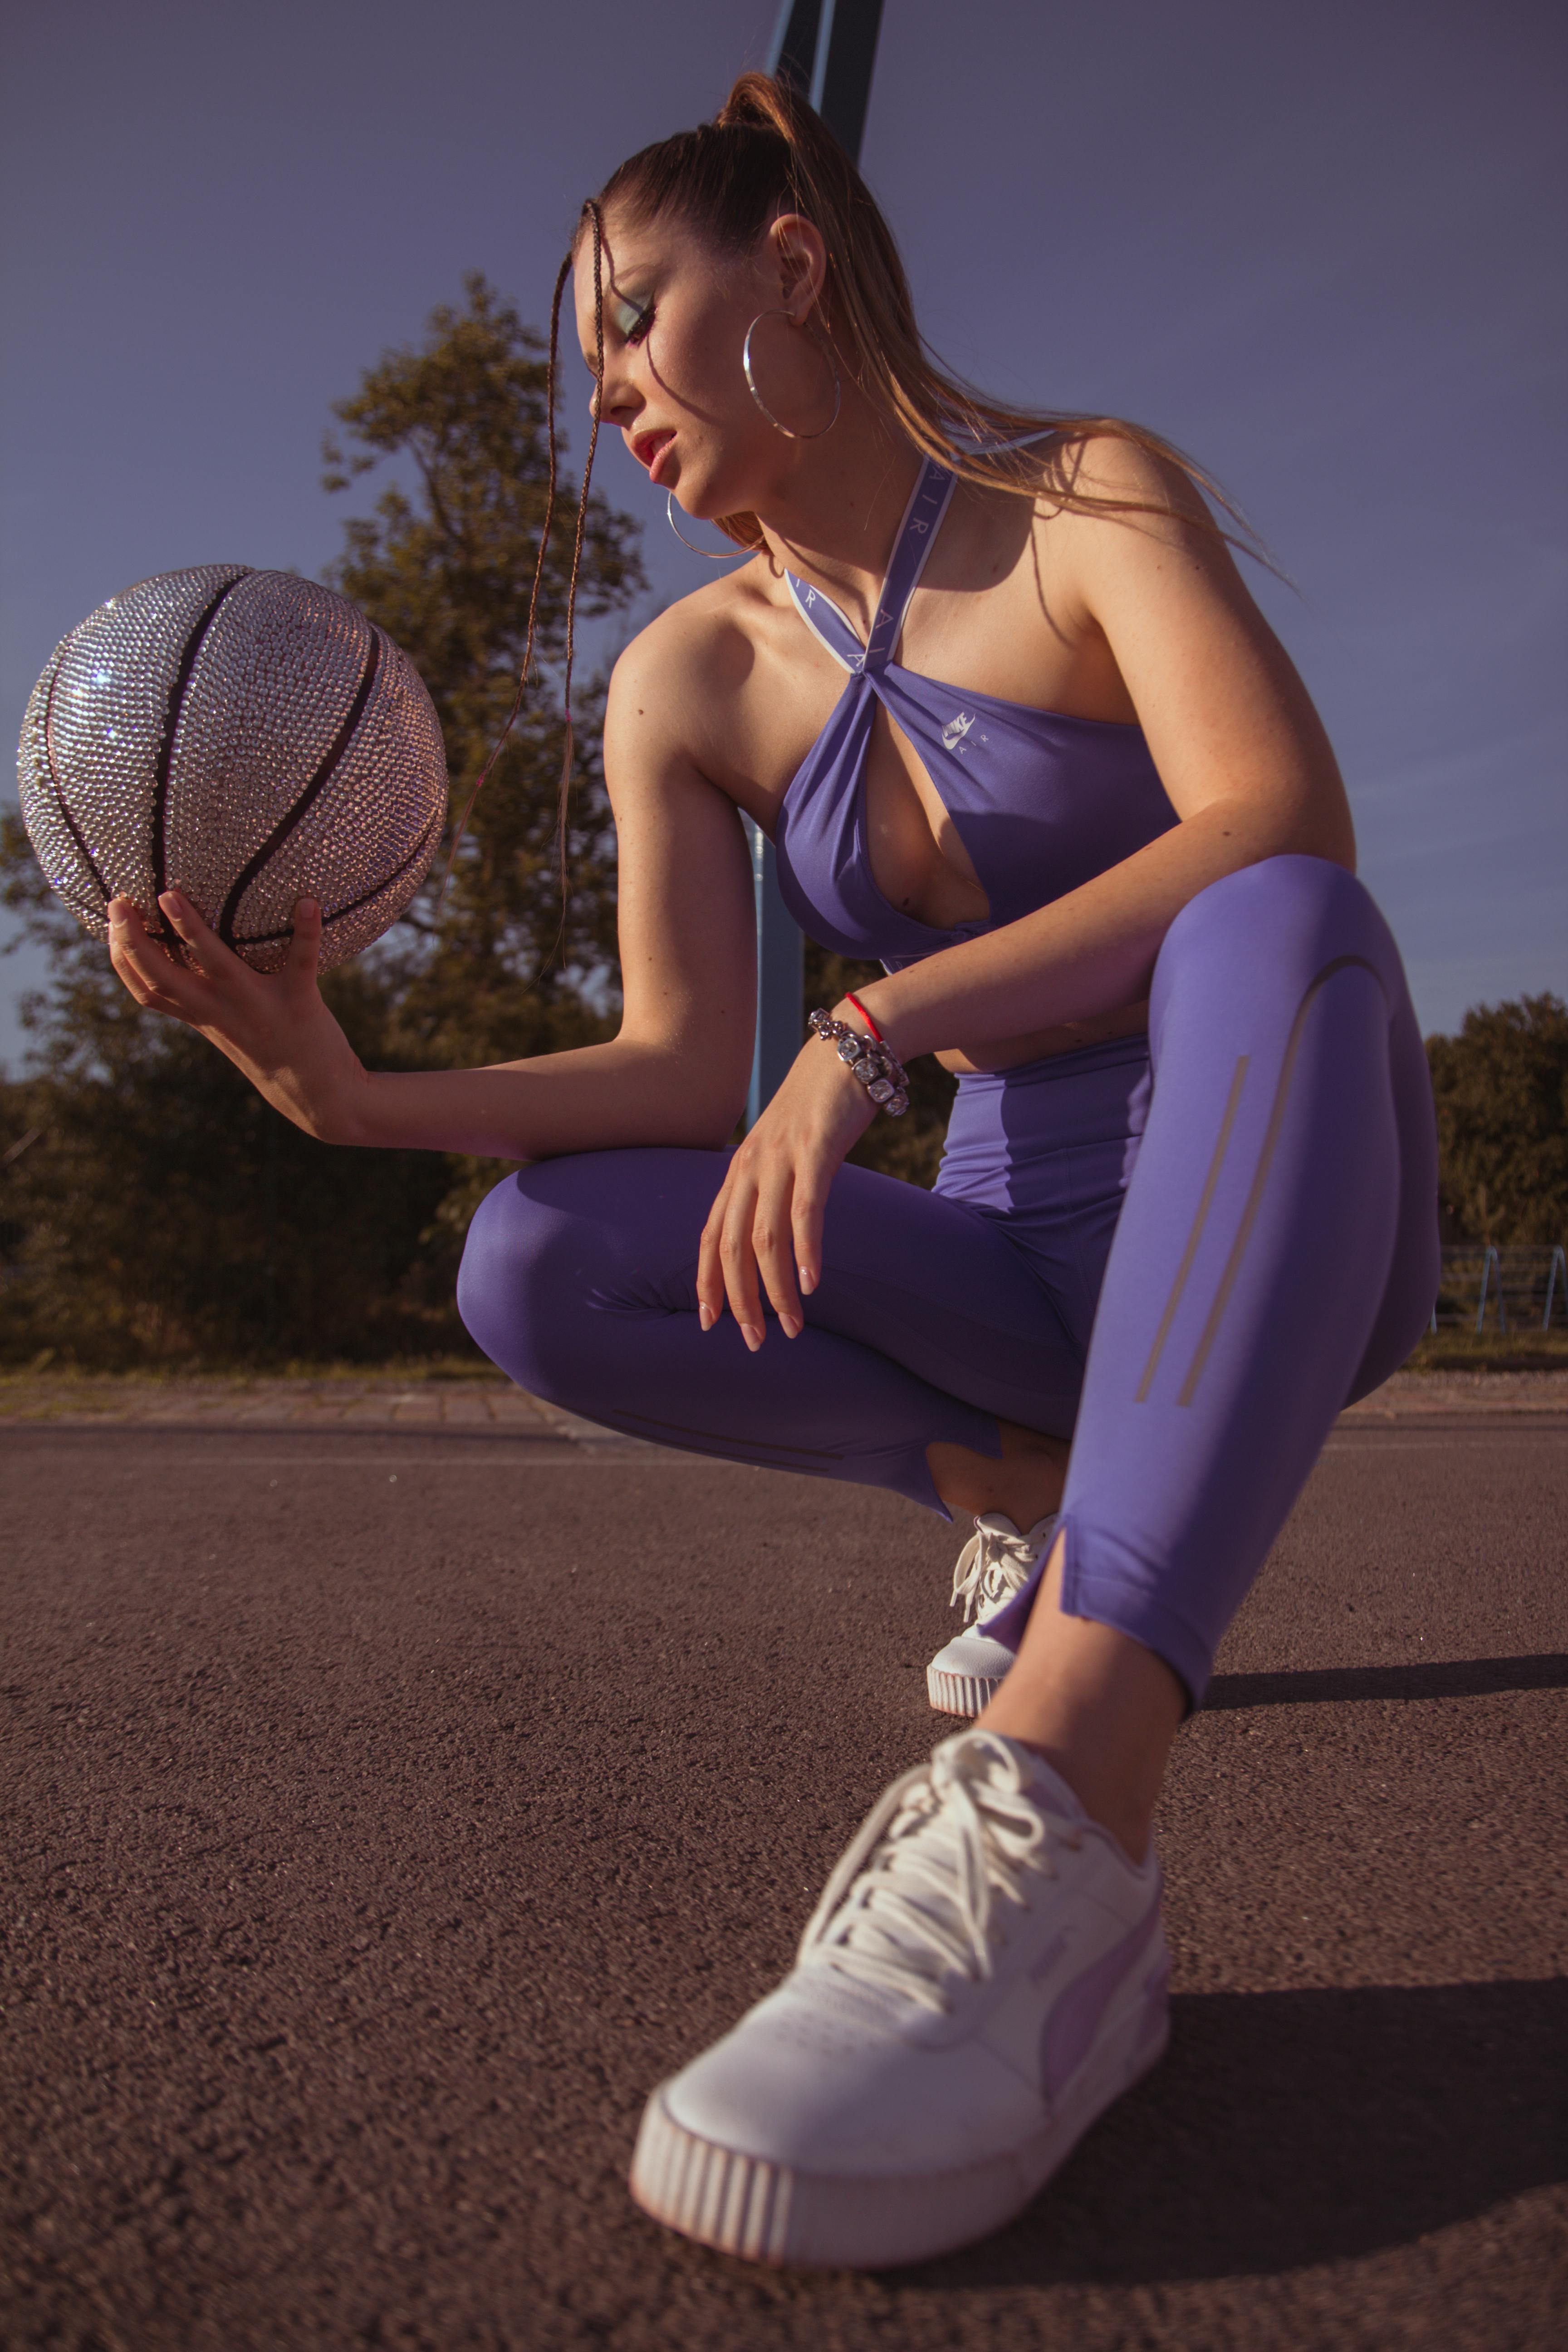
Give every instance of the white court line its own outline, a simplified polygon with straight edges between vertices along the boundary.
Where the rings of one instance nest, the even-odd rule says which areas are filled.
[[[399,1475],[419,1468],[534,1470],[584,1468],[588,1462],[630,1467],[667,1467],[742,1468],[784,1466],[744,1463],[727,1458],[695,1455],[661,1449],[636,1455],[597,1448],[574,1457],[526,1460],[478,1456],[450,1457],[378,1454],[371,1457],[268,1456],[248,1454],[231,1456],[201,1455],[201,1467],[283,1467],[335,1471],[349,1467],[370,1467],[384,1471],[386,1460],[395,1458],[400,1462]]]
[[[1562,1431],[1510,1429],[1483,1436],[1457,1436],[1450,1431],[1430,1431],[1419,1436],[1391,1438],[1377,1433],[1338,1433],[1326,1441],[1324,1451],[1375,1450],[1381,1452],[1402,1450],[1427,1450],[1440,1441],[1445,1451],[1491,1449],[1500,1442],[1525,1442],[1553,1434],[1564,1434]]]
[[[779,1463],[751,1463],[733,1457],[700,1454],[632,1440],[638,1451],[626,1450],[620,1442],[525,1439],[520,1442],[531,1447],[573,1446],[569,1454],[552,1452],[546,1459],[491,1455],[488,1450],[496,1440],[480,1432],[487,1451],[458,1455],[431,1454],[405,1458],[445,1468],[481,1465],[500,1468],[580,1467],[590,1462],[778,1469],[794,1473],[795,1465]],[[1322,1452],[1426,1450],[1440,1440],[1445,1450],[1491,1450],[1500,1442],[1519,1444],[1565,1432],[1554,1430],[1511,1429],[1481,1436],[1458,1436],[1451,1431],[1426,1431],[1419,1436],[1392,1437],[1380,1431],[1335,1433],[1326,1440]],[[255,1463],[327,1466],[329,1457],[316,1453],[300,1456],[275,1457],[247,1453],[225,1457],[204,1453],[203,1459],[219,1467]],[[389,1454],[360,1457],[331,1456],[331,1467],[382,1466]],[[388,1430],[387,1437],[418,1438],[429,1433]],[[13,1424],[12,1428],[56,1426],[59,1424]],[[451,1433],[461,1441],[471,1433],[459,1430]],[[92,1424],[69,1425],[66,1434]],[[120,1430],[146,1425],[112,1424]]]
[[[478,1454],[457,1455],[435,1454],[400,1456],[405,1466],[458,1469],[479,1466],[499,1469],[583,1468],[591,1463],[623,1466],[702,1467],[774,1469],[793,1475],[805,1475],[787,1464],[757,1463],[652,1446],[636,1453],[600,1444],[568,1455],[554,1454],[544,1459]],[[327,1456],[314,1453],[301,1456],[265,1456],[250,1454],[225,1456],[204,1454],[202,1458],[215,1466],[279,1465],[328,1468],[365,1467],[384,1468],[392,1453],[363,1457]],[[1374,1446],[1338,1438],[1329,1439],[1323,1452],[1364,1450],[1380,1452],[1431,1450],[1427,1438],[1379,1438]],[[1495,1437],[1455,1438],[1451,1433],[1431,1433],[1429,1438],[1446,1437],[1445,1451],[1493,1449]],[[1516,1443],[1542,1433],[1521,1432],[1510,1433]]]

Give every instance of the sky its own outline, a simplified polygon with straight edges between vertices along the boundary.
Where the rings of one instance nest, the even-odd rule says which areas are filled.
[[[1293,584],[1253,572],[1254,589],[1317,698],[1347,775],[1368,882],[1401,941],[1424,1029],[1453,1030],[1469,1004],[1568,987],[1568,506],[1562,224],[1568,219],[1568,16],[1553,0],[1100,0],[1091,10],[1036,0],[887,0],[861,164],[901,244],[926,336],[958,372],[1008,398],[1136,417],[1191,452],[1236,498]],[[539,324],[579,205],[629,152],[713,113],[735,71],[765,62],[774,0],[11,0],[0,34],[0,296],[8,327],[0,381],[0,714],[15,740],[31,685],[59,636],[107,596],[147,573],[216,560],[320,572],[339,549],[346,502],[318,485],[330,405],[479,268]],[[650,614],[710,575],[668,536],[659,499],[613,440],[597,479],[613,500],[646,520]],[[0,1060],[21,1061],[14,1000],[37,969],[0,960]]]

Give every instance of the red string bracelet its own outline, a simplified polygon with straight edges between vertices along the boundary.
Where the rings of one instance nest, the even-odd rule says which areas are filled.
[[[851,992],[846,992],[846,1001],[853,1006],[865,1021],[871,1033],[873,1039],[879,1044],[886,1043],[874,1020],[857,996]]]

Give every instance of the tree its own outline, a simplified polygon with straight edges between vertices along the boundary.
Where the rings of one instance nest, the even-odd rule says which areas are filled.
[[[533,679],[512,734],[472,809],[447,887],[441,885],[469,789],[507,721],[523,656],[531,590],[547,495],[546,373],[540,340],[478,272],[468,275],[464,309],[437,308],[422,349],[390,352],[334,410],[344,434],[326,440],[324,487],[339,491],[387,459],[405,459],[419,484],[417,499],[395,481],[384,490],[372,515],[347,520],[345,551],[328,576],[408,652],[437,704],[456,791],[447,834],[428,880],[394,936],[400,1025],[410,1055],[448,1066],[516,1056],[581,1037],[583,980],[596,977],[602,1002],[614,995],[614,852],[599,758],[604,679],[577,682],[571,815],[564,845],[571,897],[560,899],[556,786],[565,749],[561,701],[575,487],[563,471],[541,593]],[[591,498],[578,579],[577,614],[590,621],[624,609],[646,585],[636,544],[639,525]]]
[[[451,1278],[474,1197],[496,1180],[496,1165],[437,1154],[356,1152],[316,1144],[273,1113],[204,1040],[132,1005],[93,941],[50,895],[15,814],[0,824],[0,898],[48,956],[48,985],[24,1006],[34,1074],[0,1092],[0,1152],[36,1127],[44,1136],[4,1173],[4,1349],[12,1358],[47,1344],[109,1364],[153,1356],[370,1355],[462,1340],[450,1304]],[[439,309],[419,350],[389,353],[335,411],[351,447],[328,450],[333,488],[400,458],[413,477],[384,490],[372,516],[350,520],[333,580],[406,647],[434,696],[458,788],[476,774],[512,702],[549,471],[540,341],[479,277],[468,278],[464,309]],[[563,943],[552,848],[563,733],[558,713],[574,486],[565,472],[540,597],[540,668],[512,740],[481,794],[444,900],[439,883],[452,834],[405,920],[371,953],[324,977],[323,992],[366,1063],[387,1069],[513,1057],[602,1034],[613,999],[614,862],[598,760],[602,684],[590,677],[577,699],[573,812],[567,845],[574,890]],[[588,620],[623,609],[642,585],[633,521],[592,500],[580,575],[580,609]]]
[[[1489,1244],[1559,1244],[1568,1238],[1568,1004],[1549,993],[1469,1010],[1457,1036],[1433,1036],[1426,1041],[1437,1114],[1441,1197],[1447,1214],[1463,1237]]]

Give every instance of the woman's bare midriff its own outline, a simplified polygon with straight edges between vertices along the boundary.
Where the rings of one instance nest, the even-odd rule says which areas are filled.
[[[1062,1025],[1016,1039],[994,1041],[971,1055],[962,1051],[943,1052],[935,1056],[946,1069],[957,1075],[998,1072],[1033,1061],[1142,1034],[1147,1027],[1149,1005],[1146,1001],[1082,1022]]]

